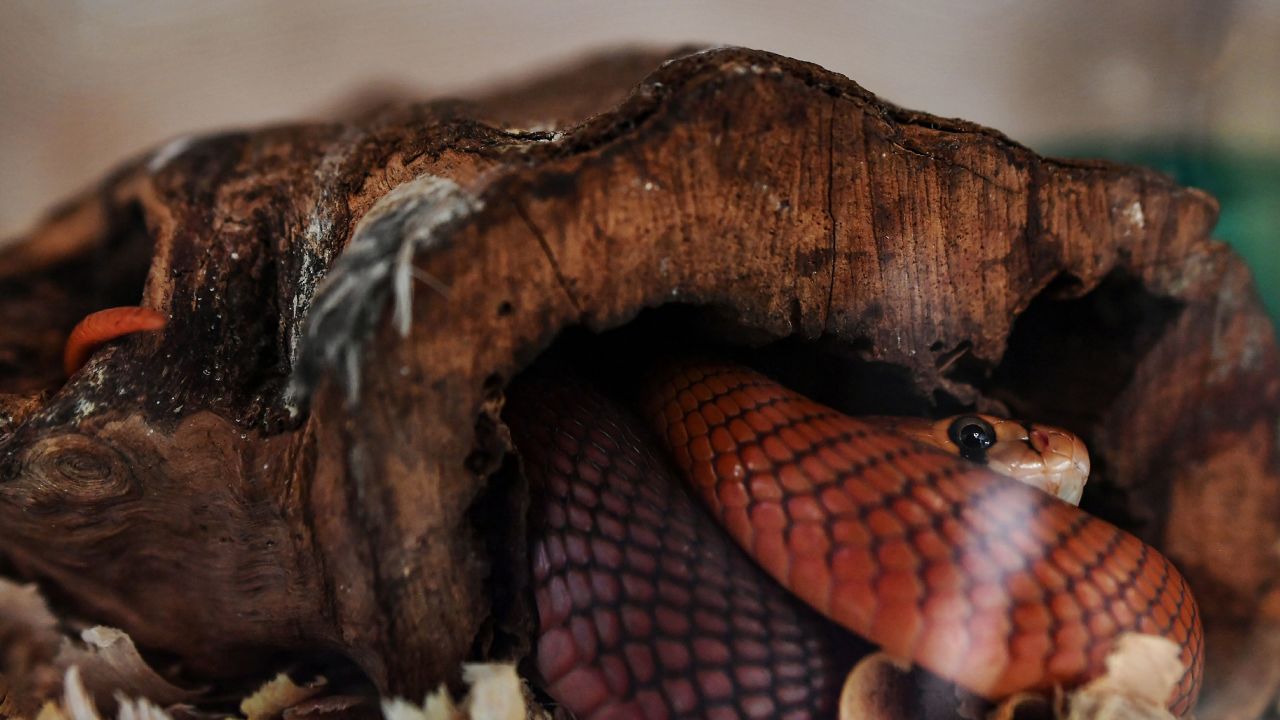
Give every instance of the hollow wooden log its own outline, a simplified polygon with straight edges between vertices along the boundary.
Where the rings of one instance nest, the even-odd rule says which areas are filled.
[[[442,102],[388,108],[356,119],[178,140],[127,165],[0,257],[0,447],[0,549],[11,572],[45,581],[84,613],[127,630],[142,645],[177,655],[195,675],[244,674],[276,653],[334,653],[353,660],[385,692],[421,697],[468,658],[522,656],[530,643],[524,536],[526,492],[500,415],[504,385],[551,347],[576,352],[684,333],[761,351],[785,374],[803,361],[812,393],[838,406],[870,404],[927,413],[966,407],[1005,409],[1080,431],[1092,449],[1096,471],[1085,505],[1167,552],[1196,589],[1212,638],[1252,624],[1280,575],[1280,466],[1276,451],[1280,404],[1275,337],[1241,262],[1209,236],[1217,209],[1211,197],[1142,168],[1044,158],[987,128],[891,107],[839,74],[759,51],[724,49],[687,55],[661,66],[615,106],[657,54],[591,64],[593,88],[574,89],[575,72],[471,103]],[[169,315],[164,333],[116,342],[63,385],[57,371],[61,338],[86,311],[138,300]],[[573,327],[608,335],[555,342]]]

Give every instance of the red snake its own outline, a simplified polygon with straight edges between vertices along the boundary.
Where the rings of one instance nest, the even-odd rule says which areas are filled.
[[[847,667],[832,652],[851,641],[814,618],[808,607],[896,655],[987,698],[1078,684],[1099,674],[1118,634],[1129,630],[1163,636],[1179,645],[1185,670],[1168,704],[1179,715],[1195,704],[1203,665],[1201,625],[1189,587],[1168,560],[1136,538],[1046,493],[919,441],[897,427],[839,414],[747,368],[712,361],[665,364],[644,386],[642,422],[586,384],[540,378],[512,388],[506,417],[535,489],[533,567],[540,628],[536,663],[552,694],[579,718],[742,717],[828,717]],[[732,548],[680,490],[687,485],[745,554]],[[805,602],[789,603],[781,587]]]
[[[585,383],[535,376],[512,386],[505,415],[534,490],[533,576],[540,626],[535,662],[551,694],[579,718],[752,717],[829,717],[850,656],[863,644],[826,619],[985,698],[998,699],[1016,692],[1074,686],[1099,674],[1118,634],[1131,631],[1167,637],[1179,646],[1185,670],[1168,703],[1180,715],[1195,705],[1203,667],[1203,635],[1197,608],[1186,582],[1168,560],[1140,540],[1054,497],[918,440],[912,430],[840,414],[740,365],[686,360],[662,366],[645,384],[642,421]],[[69,373],[101,342],[164,323],[156,312],[118,308],[93,314],[73,331],[66,353]],[[681,487],[691,487],[706,509],[698,508]]]

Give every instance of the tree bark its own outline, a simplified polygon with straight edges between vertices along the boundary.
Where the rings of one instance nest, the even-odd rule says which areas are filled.
[[[1186,572],[1208,622],[1210,648],[1278,603],[1280,517],[1277,354],[1274,334],[1239,258],[1208,237],[1218,210],[1211,197],[1141,168],[1044,158],[987,128],[892,107],[839,74],[762,52],[724,48],[684,56],[659,68],[614,105],[661,53],[609,61],[475,101],[394,106],[350,120],[182,139],[130,163],[0,256],[0,448],[0,549],[13,572],[43,580],[83,611],[211,676],[244,673],[275,652],[336,652],[356,662],[383,691],[417,697],[454,673],[463,658],[522,655],[529,647],[523,484],[500,415],[503,387],[572,327],[609,335],[560,342],[566,352],[654,340],[664,328],[760,350],[782,374],[807,375],[810,392],[833,404],[939,412],[961,407],[1006,409],[1081,432],[1097,468],[1085,505],[1162,549]],[[172,318],[164,333],[114,343],[64,386],[56,367],[64,332],[88,310],[141,300]]]

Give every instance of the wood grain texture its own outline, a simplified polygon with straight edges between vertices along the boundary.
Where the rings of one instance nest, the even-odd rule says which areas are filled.
[[[839,74],[754,50],[723,49],[683,57],[656,70],[618,107],[554,131],[501,130],[475,118],[521,127],[509,99],[491,106],[442,103],[397,107],[344,123],[273,128],[197,138],[129,163],[0,259],[0,312],[16,321],[0,328],[3,481],[0,485],[0,552],[23,574],[47,578],[92,613],[207,673],[243,673],[265,649],[337,651],[355,660],[383,690],[416,696],[454,673],[460,658],[523,653],[529,633],[523,487],[499,413],[503,387],[568,328],[617,329],[648,308],[674,303],[712,309],[731,326],[720,339],[815,341],[832,367],[890,366],[927,403],[1003,408],[1080,431],[1093,449],[1098,487],[1085,505],[1169,553],[1197,594],[1210,631],[1251,621],[1260,592],[1280,579],[1280,565],[1265,551],[1280,538],[1276,425],[1279,417],[1276,342],[1240,261],[1209,237],[1217,205],[1206,195],[1139,168],[1043,158],[992,130],[888,106]],[[134,338],[100,352],[69,386],[47,370],[65,331],[89,310],[142,301],[174,318],[162,339]],[[589,109],[559,82],[568,100],[538,106]]]

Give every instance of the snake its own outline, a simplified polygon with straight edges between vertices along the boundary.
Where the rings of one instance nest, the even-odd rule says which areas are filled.
[[[1204,660],[1202,621],[1189,585],[1170,561],[1140,539],[1076,507],[1089,469],[1087,451],[1075,435],[1048,426],[972,413],[940,419],[849,416],[800,394],[746,364],[696,357],[659,360],[624,401],[580,378],[530,372],[510,384],[503,414],[532,492],[530,562],[537,626],[533,664],[550,697],[580,719],[601,720],[672,718],[830,718],[852,660],[874,646],[987,700],[1077,686],[1101,674],[1120,634],[1134,632],[1165,637],[1176,645],[1184,669],[1167,702],[1179,716],[1193,708],[1201,683]],[[106,341],[163,327],[163,315],[131,306],[94,312],[71,332],[65,355],[69,375]]]

